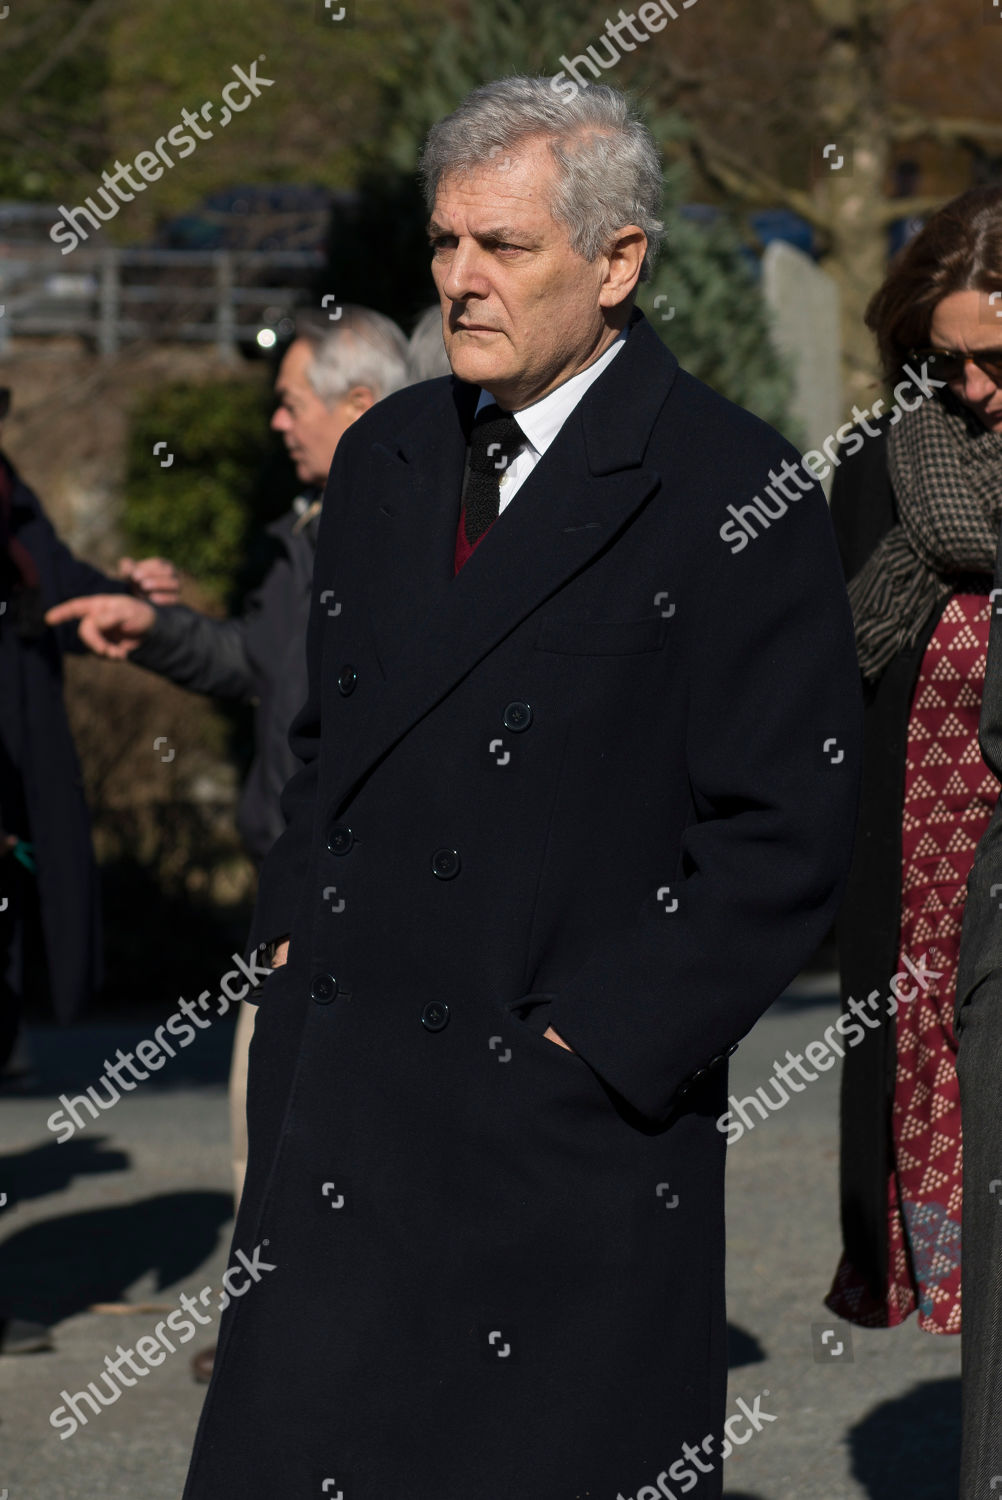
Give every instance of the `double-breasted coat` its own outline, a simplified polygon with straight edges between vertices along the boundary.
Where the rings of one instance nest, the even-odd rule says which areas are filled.
[[[840,893],[855,825],[860,708],[851,623],[826,501],[816,486],[736,554],[719,531],[793,451],[770,429],[683,372],[639,313],[622,351],[591,387],[460,574],[452,576],[466,437],[479,391],[447,377],[395,394],[358,421],[338,446],[324,502],[308,640],[310,694],[291,735],[305,766],[284,793],[289,827],[265,862],[252,942],[292,933],[288,963],[265,980],[250,1060],[249,1171],[233,1245],[273,1266],[226,1313],[185,1495],[190,1500],[343,1494],[345,1500],[616,1500],[657,1481],[685,1493],[683,1442],[718,1455],[726,1385],[723,1188],[727,1055],[824,937]],[[572,1055],[541,1035],[548,1022],[575,1050]],[[700,1493],[720,1495],[719,1461]]]

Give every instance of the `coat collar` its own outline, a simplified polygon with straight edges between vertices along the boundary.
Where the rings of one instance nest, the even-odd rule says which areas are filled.
[[[384,679],[369,685],[367,710],[359,700],[355,729],[338,748],[334,770],[334,812],[338,811],[367,770],[496,646],[597,553],[660,485],[661,474],[642,465],[651,431],[679,367],[642,313],[635,309],[625,347],[587,391],[547,451],[457,576],[452,573],[467,439],[480,388],[454,380],[435,383],[442,387],[392,443],[373,442],[370,453],[375,532],[382,533],[371,558],[368,584],[371,622]]]

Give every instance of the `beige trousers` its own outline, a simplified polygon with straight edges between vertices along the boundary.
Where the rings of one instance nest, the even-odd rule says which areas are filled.
[[[248,1151],[247,1104],[248,1053],[258,1007],[241,1000],[237,1019],[229,1080],[229,1099],[232,1157],[234,1180],[235,1212],[239,1207],[246,1173]]]

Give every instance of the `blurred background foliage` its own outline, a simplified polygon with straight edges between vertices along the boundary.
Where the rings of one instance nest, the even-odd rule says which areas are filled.
[[[287,509],[296,492],[295,479],[280,443],[268,427],[272,408],[270,366],[258,365],[253,379],[218,381],[198,388],[186,383],[169,383],[145,393],[134,407],[128,434],[122,527],[125,544],[132,556],[164,555],[196,580],[209,601],[223,608],[235,608],[258,574],[254,564],[264,525]],[[174,461],[167,467],[150,461],[154,449],[167,435]]]

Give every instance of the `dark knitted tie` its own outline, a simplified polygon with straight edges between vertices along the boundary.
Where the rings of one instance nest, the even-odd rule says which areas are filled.
[[[470,438],[469,467],[463,502],[465,534],[469,544],[473,546],[498,517],[500,505],[500,477],[525,441],[524,436],[515,419],[492,402],[481,409],[475,418]]]

